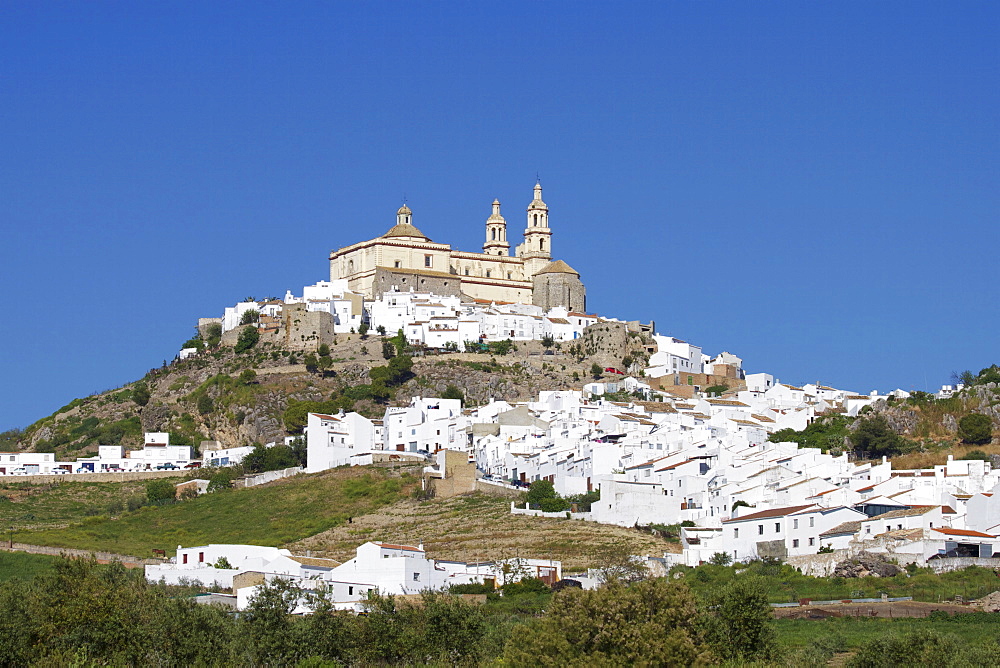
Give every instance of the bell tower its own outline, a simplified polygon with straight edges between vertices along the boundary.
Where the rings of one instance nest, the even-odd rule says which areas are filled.
[[[542,186],[536,182],[534,189],[534,197],[527,209],[527,222],[524,234],[524,242],[518,248],[518,256],[528,259],[534,259],[547,261],[551,259],[551,237],[552,233],[548,221],[548,207],[542,199]]]
[[[506,238],[506,221],[500,213],[500,201],[495,199],[492,205],[493,210],[486,222],[486,241],[483,247],[483,252],[488,255],[505,256],[509,256],[509,244]]]

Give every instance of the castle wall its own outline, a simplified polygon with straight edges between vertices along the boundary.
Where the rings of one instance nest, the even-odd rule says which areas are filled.
[[[462,297],[462,283],[459,277],[447,273],[399,269],[397,270],[380,267],[376,269],[372,286],[373,294],[378,295],[391,291],[404,292],[414,291],[419,292],[432,292],[437,295]]]
[[[547,273],[534,276],[533,282],[532,303],[541,307],[546,311],[559,306],[565,307],[571,311],[585,312],[586,308],[585,288],[577,275],[566,273]]]

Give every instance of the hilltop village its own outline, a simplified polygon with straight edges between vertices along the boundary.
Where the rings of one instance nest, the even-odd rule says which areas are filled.
[[[816,383],[792,386],[765,372],[746,372],[743,359],[729,352],[707,355],[699,345],[657,332],[656,325],[587,312],[585,287],[578,272],[551,255],[553,234],[539,184],[528,207],[524,238],[512,257],[499,201],[493,202],[482,253],[459,252],[429,239],[414,225],[412,210],[404,204],[385,235],[330,252],[330,277],[279,299],[247,299],[198,322],[199,337],[178,352],[178,362],[194,363],[222,348],[271,350],[271,358],[305,356],[305,368],[320,369],[341,337],[380,345],[390,373],[406,375],[414,356],[440,358],[471,353],[502,357],[520,345],[532,346],[543,368],[567,356],[583,365],[573,372],[574,389],[543,389],[528,401],[497,399],[465,403],[461,387],[439,396],[408,395],[405,401],[385,405],[380,416],[344,408],[307,412],[297,433],[263,447],[298,445],[305,453],[303,464],[250,476],[239,484],[253,486],[304,473],[395,462],[422,467],[421,494],[431,499],[481,492],[514,498],[531,489],[528,502],[512,500],[510,514],[641,528],[676,527],[680,549],[633,559],[651,573],[664,573],[673,566],[778,559],[812,575],[829,575],[844,560],[867,554],[890,554],[901,566],[910,563],[945,571],[992,558],[1000,541],[1000,476],[987,457],[955,460],[926,469],[900,470],[885,457],[859,459],[844,437],[820,449],[775,437],[800,433],[820,421],[855,417],[911,397],[906,391],[860,393]],[[150,581],[193,582],[234,591],[222,602],[244,610],[262,586],[277,579],[294,581],[306,590],[325,583],[339,609],[361,611],[369,592],[413,594],[429,589],[537,578],[550,585],[563,578],[559,560],[518,558],[474,563],[430,559],[421,546],[369,541],[346,563],[254,545],[180,546],[171,562],[146,566]],[[165,429],[145,432],[142,450],[99,444],[95,453],[64,462],[52,452],[0,453],[0,473],[7,475],[120,474],[170,475],[172,471],[241,465],[259,447],[213,439],[198,446],[174,443]],[[211,492],[209,479],[195,478],[177,484],[178,499]],[[604,579],[599,571],[571,577],[580,586],[592,588]],[[943,386],[935,398],[947,399],[965,387]],[[309,611],[305,598],[296,609]]]

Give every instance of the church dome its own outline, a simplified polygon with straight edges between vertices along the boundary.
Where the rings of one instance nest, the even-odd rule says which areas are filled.
[[[562,260],[557,260],[550,263],[537,272],[535,275],[553,273],[563,273],[575,275],[579,277],[580,274]]]
[[[383,235],[384,238],[395,237],[412,237],[421,239],[425,241],[431,241],[420,230],[411,224],[407,223],[399,223],[392,227],[388,232]]]
[[[411,209],[405,204],[397,210],[397,216],[402,215],[408,215],[412,214]]]

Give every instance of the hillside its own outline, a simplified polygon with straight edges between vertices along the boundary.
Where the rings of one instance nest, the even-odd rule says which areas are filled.
[[[298,552],[346,560],[357,546],[370,539],[423,544],[434,559],[486,560],[518,555],[562,560],[567,569],[583,569],[592,564],[594,546],[623,540],[634,553],[656,555],[675,549],[677,544],[630,529],[580,521],[510,516],[508,499],[478,494],[442,500],[419,501],[411,498],[418,485],[419,466],[393,470],[377,467],[337,469],[318,474],[300,475],[255,488],[224,490],[165,506],[147,506],[131,511],[121,507],[109,514],[108,504],[136,493],[135,484],[62,482],[58,485],[19,485],[0,506],[0,522],[14,527],[16,542],[120,553],[141,557],[150,556],[152,548],[172,552],[177,546],[221,542],[284,546]],[[48,517],[34,518],[44,512]]]
[[[192,340],[205,348],[199,356],[150,370],[144,378],[121,387],[76,400],[30,426],[0,435],[0,449],[52,452],[69,459],[96,453],[97,444],[141,447],[143,432],[168,431],[173,443],[197,445],[204,440],[216,440],[228,446],[270,442],[297,432],[298,424],[286,425],[285,410],[295,401],[328,402],[335,398],[337,407],[356,411],[371,417],[381,417],[387,405],[406,405],[412,396],[440,395],[454,385],[470,404],[485,403],[491,398],[513,401],[535,397],[540,390],[577,389],[587,380],[594,363],[604,364],[621,351],[603,351],[598,342],[585,352],[578,346],[556,344],[548,349],[539,341],[519,342],[506,354],[454,352],[420,356],[422,351],[404,351],[414,356],[412,369],[402,375],[387,401],[377,401],[357,390],[372,383],[371,370],[388,364],[384,354],[394,355],[391,339],[375,335],[364,338],[356,334],[339,336],[326,357],[319,356],[320,368],[307,364],[311,355],[281,349],[265,342],[243,352],[217,342],[211,348],[198,339]],[[642,360],[644,342],[629,338],[627,354],[638,363]]]

